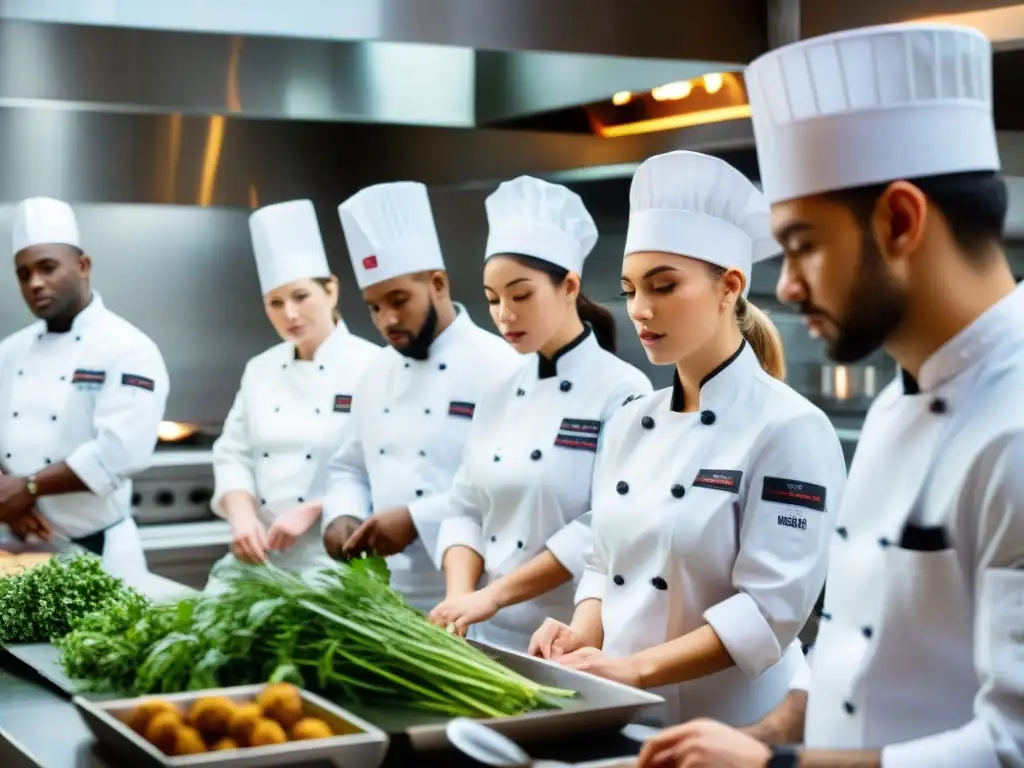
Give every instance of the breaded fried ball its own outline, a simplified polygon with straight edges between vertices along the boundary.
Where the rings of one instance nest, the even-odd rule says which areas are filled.
[[[190,710],[188,720],[190,725],[197,729],[207,741],[215,741],[227,735],[231,721],[238,708],[233,701],[224,696],[202,697],[195,701]]]
[[[238,744],[232,739],[228,737],[225,737],[216,742],[211,748],[210,751],[226,751],[238,749]]]
[[[250,746],[255,747],[286,743],[287,739],[285,732],[279,723],[265,718],[259,721],[253,731],[251,739]]]
[[[240,746],[250,745],[252,733],[256,725],[263,718],[261,706],[255,703],[249,703],[238,706],[229,724],[229,736]]]
[[[261,691],[257,698],[257,703],[261,706],[264,717],[275,721],[285,729],[289,729],[303,717],[303,705],[299,688],[287,682],[269,685]]]
[[[180,713],[177,707],[169,701],[162,699],[154,699],[142,703],[133,709],[127,721],[128,725],[135,731],[140,734],[144,735],[146,728],[153,718],[157,715],[164,712]]]
[[[153,717],[145,728],[144,738],[166,754],[170,754],[176,741],[178,729],[184,724],[180,712],[176,711],[163,711]]]
[[[175,741],[169,754],[176,756],[200,754],[207,752],[206,744],[198,730],[188,725],[180,725],[177,729]]]
[[[331,729],[323,720],[312,717],[307,717],[298,721],[291,729],[290,733],[292,740],[305,740],[327,738],[333,736]]]

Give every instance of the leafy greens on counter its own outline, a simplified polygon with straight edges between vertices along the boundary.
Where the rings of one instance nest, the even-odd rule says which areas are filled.
[[[255,566],[234,562],[219,566],[215,573],[226,588],[215,594],[204,594],[173,603],[153,604],[138,596],[112,604],[80,620],[71,633],[57,642],[66,674],[89,690],[131,695],[173,692],[286,680],[354,705],[425,709],[451,716],[507,716],[559,705],[574,692],[542,686],[502,666],[474,646],[432,624],[390,587],[388,567],[382,558],[364,557],[303,577],[269,565]]]
[[[18,575],[0,579],[0,643],[43,643],[67,635],[75,621],[89,613],[126,598],[135,593],[120,581],[103,570],[101,559],[90,554],[67,558],[55,557]]]

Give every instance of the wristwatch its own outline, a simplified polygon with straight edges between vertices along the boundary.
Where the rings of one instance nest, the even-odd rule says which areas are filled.
[[[38,487],[36,478],[35,474],[27,478],[26,483],[26,489],[31,496],[35,497],[38,493]]]
[[[771,756],[766,764],[765,768],[799,768],[800,760],[800,753],[796,748],[787,746],[771,746]]]

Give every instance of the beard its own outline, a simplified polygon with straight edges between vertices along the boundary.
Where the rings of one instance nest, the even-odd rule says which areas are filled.
[[[420,329],[410,337],[410,342],[403,347],[394,347],[401,355],[420,361],[428,359],[430,347],[435,337],[438,323],[438,314],[435,306],[431,300],[428,313]]]
[[[838,332],[834,339],[826,340],[828,356],[837,363],[850,364],[860,361],[880,348],[904,320],[908,302],[906,291],[895,282],[871,234],[865,233],[861,257],[861,267],[849,296],[847,313],[842,321],[832,320]],[[807,314],[829,315],[808,308]]]

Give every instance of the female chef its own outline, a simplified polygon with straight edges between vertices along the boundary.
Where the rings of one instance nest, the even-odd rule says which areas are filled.
[[[379,347],[348,332],[337,311],[338,282],[331,274],[313,206],[309,200],[297,200],[264,207],[250,215],[250,229],[266,314],[283,341],[247,362],[240,388],[213,452],[215,484],[212,509],[231,523],[232,556],[252,564],[269,560],[279,566],[300,571],[330,565],[317,529],[305,534],[321,514],[319,500],[325,491],[327,462],[349,426],[355,384]]]
[[[707,715],[735,725],[755,722],[782,699],[795,672],[805,664],[797,638],[824,584],[828,540],[845,481],[845,462],[837,436],[826,415],[782,382],[784,366],[780,337],[771,322],[746,299],[752,263],[774,253],[767,204],[757,188],[723,160],[691,152],[673,152],[646,160],[633,178],[622,284],[630,315],[652,363],[676,365],[675,385],[624,406],[608,427],[595,472],[592,498],[594,548],[577,595],[577,608],[570,627],[549,619],[533,638],[530,652],[637,687],[657,689],[667,702],[658,715],[662,725]]]
[[[604,423],[633,394],[651,392],[650,382],[640,371],[615,356],[614,318],[581,296],[579,274],[598,237],[596,227],[581,199],[567,188],[527,176],[504,182],[485,202],[490,227],[483,281],[493,320],[506,339],[526,357],[520,369],[476,408],[463,464],[451,489],[451,515],[440,527],[437,556],[445,571],[449,597],[430,614],[434,621],[464,634],[469,625],[488,620],[473,631],[483,642],[525,652],[532,632],[546,617],[571,618],[576,580],[582,575],[592,538],[588,522],[579,518],[590,509],[591,475]],[[486,573],[486,586],[474,592],[482,571]]]

